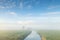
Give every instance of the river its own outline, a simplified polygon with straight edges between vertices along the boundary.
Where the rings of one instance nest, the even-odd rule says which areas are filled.
[[[41,40],[41,38],[39,34],[35,31],[32,31],[31,34],[30,34],[23,40]]]

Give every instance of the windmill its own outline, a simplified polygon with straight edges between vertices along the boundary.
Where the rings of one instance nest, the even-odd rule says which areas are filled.
[[[25,26],[22,26],[23,31],[25,28]]]

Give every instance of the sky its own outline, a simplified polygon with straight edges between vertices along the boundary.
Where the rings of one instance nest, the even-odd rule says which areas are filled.
[[[42,29],[51,30],[49,29],[53,30],[51,29],[59,30],[60,28],[60,0],[0,0],[0,29],[6,29],[10,30],[8,29],[13,30],[22,29],[22,26],[26,27],[24,28],[38,29]]]

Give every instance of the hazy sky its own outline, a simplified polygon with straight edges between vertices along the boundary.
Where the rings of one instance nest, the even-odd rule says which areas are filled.
[[[25,25],[25,28],[40,29],[60,29],[60,0],[0,0],[0,29],[21,29],[23,25],[24,27]]]

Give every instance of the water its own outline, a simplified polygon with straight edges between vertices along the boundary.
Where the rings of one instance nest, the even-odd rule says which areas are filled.
[[[29,35],[23,40],[41,40],[41,38],[39,34],[37,33],[38,32],[32,31],[30,35]]]

